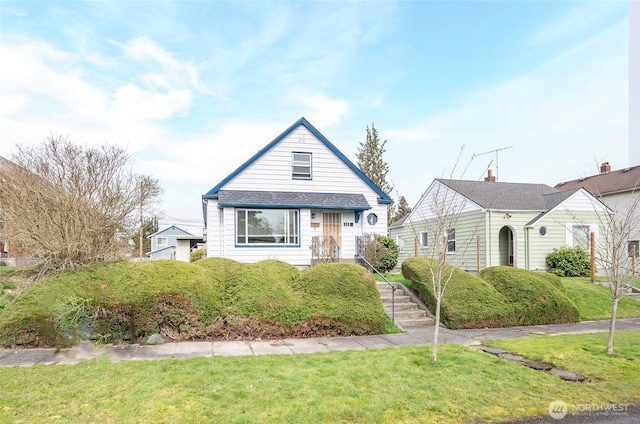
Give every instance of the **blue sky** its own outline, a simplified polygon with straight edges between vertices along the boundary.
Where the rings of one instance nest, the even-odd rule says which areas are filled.
[[[0,155],[9,157],[16,144],[38,144],[51,134],[64,135],[79,145],[117,144],[129,150],[139,171],[158,178],[164,189],[161,207],[167,217],[162,222],[197,228],[202,218],[200,196],[303,115],[355,164],[358,146],[372,122],[387,142],[384,158],[389,164],[394,199],[403,194],[412,206],[434,178],[447,177],[480,180],[491,166],[500,181],[554,184],[597,173],[599,163],[609,160],[614,170],[628,166],[628,1],[567,1],[387,1],[261,2],[183,1],[169,2],[141,1],[79,2],[1,1],[0,6]]]

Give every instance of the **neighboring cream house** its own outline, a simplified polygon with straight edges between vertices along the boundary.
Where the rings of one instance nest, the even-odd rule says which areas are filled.
[[[151,251],[147,253],[152,260],[164,259],[177,260],[185,262],[190,262],[190,256],[191,252],[199,243],[203,243],[203,238],[193,235],[186,231],[175,226],[171,226],[148,236],[151,240]]]
[[[629,167],[614,171],[611,171],[610,163],[606,162],[601,164],[599,174],[586,177],[557,184],[555,188],[562,190],[579,188],[583,188],[599,199],[610,208],[613,212],[626,216],[631,208],[638,208],[640,200],[640,166]],[[634,246],[636,257],[640,256],[640,219],[635,227],[632,231],[627,245],[630,252]],[[636,212],[636,217],[640,218],[640,212]]]
[[[474,181],[435,179],[408,216],[390,226],[390,235],[401,247],[399,265],[407,258],[415,256],[427,256],[432,243],[439,243],[447,235],[447,262],[473,273],[490,266],[503,265],[532,270],[546,271],[545,257],[556,247],[580,245],[589,251],[589,236],[592,231],[597,237],[600,213],[607,213],[607,208],[586,190],[579,188],[562,191],[543,184],[509,183],[498,182],[490,175],[483,181]],[[438,218],[448,214],[447,227],[442,234],[433,234],[434,224]]]
[[[300,268],[306,268],[317,262],[332,261],[354,262],[360,239],[369,234],[387,235],[387,205],[393,201],[316,129],[305,118],[301,118],[202,196],[208,257],[224,257],[243,262],[256,262],[269,258],[282,260]]]

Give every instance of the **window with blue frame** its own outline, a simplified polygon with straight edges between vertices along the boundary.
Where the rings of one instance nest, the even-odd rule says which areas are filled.
[[[292,178],[297,179],[312,179],[312,154],[303,152],[292,152]]]
[[[236,243],[239,245],[299,245],[299,211],[286,209],[236,209]]]

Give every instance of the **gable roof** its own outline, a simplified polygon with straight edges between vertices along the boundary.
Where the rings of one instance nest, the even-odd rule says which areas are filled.
[[[356,166],[312,125],[303,117],[302,117],[293,124],[281,134],[254,155],[205,194],[203,195],[203,199],[217,199],[220,191],[226,184],[260,158],[267,152],[300,126],[304,126],[310,132],[332,152],[349,168],[369,186],[378,196],[378,204],[390,204],[394,202],[378,187]]]
[[[560,183],[554,187],[564,190],[583,187],[594,196],[610,194],[640,189],[640,166],[635,166],[615,171],[601,173],[596,175]]]
[[[171,236],[175,236],[179,239],[201,238],[203,237],[198,237],[174,225],[158,231],[146,237],[149,238],[163,234],[172,231],[174,231],[170,234],[166,234]]]
[[[542,211],[550,209],[568,197],[570,194],[561,195],[559,190],[544,184],[516,183],[458,180],[440,179],[435,180],[450,188],[485,209],[500,210]]]

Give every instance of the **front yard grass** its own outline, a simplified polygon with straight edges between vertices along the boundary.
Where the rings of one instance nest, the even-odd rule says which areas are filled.
[[[574,303],[579,311],[580,320],[602,320],[611,318],[611,310],[612,302],[609,289],[601,284],[592,284],[588,278],[583,278],[576,277],[572,278],[561,278],[565,288],[566,294]],[[624,295],[618,305],[617,318],[625,318],[640,317],[640,302]]]
[[[605,351],[607,333],[564,336],[538,336],[525,339],[492,341],[491,343],[532,358],[539,358],[589,377],[586,383],[565,382],[556,377],[477,350],[456,345],[441,345],[438,363],[430,362],[430,346],[420,346],[328,353],[247,357],[221,357],[113,363],[104,358],[75,365],[36,366],[24,368],[1,368],[0,422],[25,423],[50,421],[74,423],[95,422],[107,423],[172,422],[278,423],[284,422],[439,423],[494,422],[533,416],[547,416],[548,404],[555,400],[562,400],[568,404],[589,403],[640,404],[640,331],[620,331],[616,338],[616,355],[608,356]]]

